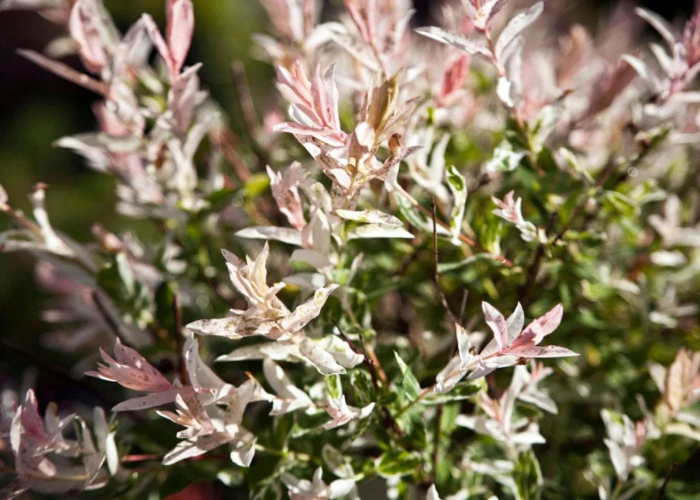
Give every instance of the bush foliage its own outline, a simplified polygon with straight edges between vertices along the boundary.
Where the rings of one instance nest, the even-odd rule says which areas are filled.
[[[90,498],[186,498],[327,499],[342,498],[691,499],[699,494],[697,445],[700,438],[700,347],[697,304],[700,281],[699,117],[700,13],[679,27],[646,10],[622,7],[590,29],[562,25],[562,4],[552,1],[524,5],[506,0],[448,2],[436,13],[440,26],[414,28],[406,0],[345,0],[325,9],[316,0],[260,0],[269,15],[269,33],[255,38],[258,55],[276,68],[277,92],[256,110],[242,64],[233,68],[246,130],[243,138],[232,131],[226,114],[199,84],[199,65],[187,58],[196,22],[192,0],[167,0],[164,31],[147,13],[121,34],[99,0],[8,0],[3,7],[35,9],[65,30],[43,53],[23,50],[19,54],[97,95],[96,130],[59,139],[55,145],[75,151],[91,167],[115,178],[118,212],[134,220],[134,231],[116,234],[95,220],[92,242],[75,242],[52,225],[44,203],[51,190],[39,183],[29,195],[32,211],[25,214],[0,186],[0,209],[8,217],[0,242],[3,252],[28,252],[36,257],[36,280],[53,298],[43,316],[48,326],[43,342],[60,354],[81,357],[73,372],[97,378],[74,381],[95,388],[104,404],[92,410],[80,400],[67,409],[41,404],[25,382],[3,390],[0,426],[2,498],[33,494]],[[144,223],[160,234],[155,246],[138,237]],[[68,52],[79,54],[84,70],[78,71],[60,60]],[[650,42],[638,38],[644,22],[650,29]]]

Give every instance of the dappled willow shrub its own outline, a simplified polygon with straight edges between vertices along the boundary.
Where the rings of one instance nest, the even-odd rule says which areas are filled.
[[[66,30],[45,54],[20,50],[21,56],[97,94],[97,131],[61,138],[56,144],[82,155],[91,167],[114,177],[120,214],[149,222],[161,234],[157,245],[143,243],[136,231],[118,235],[96,222],[92,243],[75,242],[53,227],[45,207],[46,186],[39,183],[30,195],[32,214],[24,214],[0,188],[0,207],[12,227],[0,234],[3,252],[25,251],[37,256],[36,281],[55,298],[44,318],[52,324],[45,345],[82,357],[100,391],[121,401],[107,413],[102,408],[66,415],[50,403],[41,418],[34,391],[3,393],[0,429],[4,498],[34,493],[153,499],[186,488],[187,498],[416,498],[662,498],[690,498],[699,491],[692,454],[700,435],[700,359],[697,318],[700,243],[697,153],[699,126],[700,14],[680,30],[648,10],[622,8],[601,21],[594,38],[580,24],[569,27],[558,1],[520,7],[506,0],[469,0],[443,6],[440,27],[410,28],[412,12],[403,0],[348,0],[321,23],[321,3],[313,0],[263,0],[273,34],[257,36],[258,49],[276,68],[279,99],[258,116],[240,63],[234,66],[247,131],[240,142],[223,113],[200,86],[199,64],[185,64],[196,22],[191,0],[167,0],[165,33],[147,13],[122,35],[99,0],[10,0],[4,7],[36,9]],[[78,53],[86,72],[77,71],[51,55],[58,47]],[[635,37],[642,20],[659,33],[648,51]],[[202,494],[202,480],[219,486]]]

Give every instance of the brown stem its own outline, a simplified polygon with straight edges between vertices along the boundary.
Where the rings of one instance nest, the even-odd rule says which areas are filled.
[[[379,392],[379,386],[375,366],[373,362],[367,355],[364,340],[362,340],[363,350],[365,352],[361,352],[349,339],[345,334],[336,320],[333,320],[333,322],[339,333],[339,334],[348,345],[354,353],[358,354],[363,355],[363,362],[371,375],[372,381],[376,391]]]
[[[538,247],[533,262],[528,271],[526,281],[520,292],[520,300],[519,300],[526,309],[530,301],[530,296],[529,294],[540,270],[543,257],[544,259],[547,244],[543,242]],[[556,211],[551,214],[546,231],[547,234],[553,230],[558,214]],[[552,243],[553,245],[557,240],[556,236]]]
[[[432,470],[433,482],[437,482],[437,471],[439,460],[440,444],[441,424],[443,413],[443,405],[439,405],[436,412],[434,428],[434,445],[432,461]]]
[[[258,165],[261,170],[264,170],[269,161],[267,152],[261,147],[258,141],[258,131],[260,127],[248,81],[246,77],[244,65],[239,61],[235,61],[232,66],[232,70],[238,97],[239,103],[243,117],[250,140],[252,149],[258,160]]]
[[[136,463],[148,461],[162,461],[164,457],[163,455],[153,454],[137,454],[133,455],[127,455],[122,458],[122,463]],[[209,460],[226,461],[230,460],[230,455],[200,455],[202,456],[191,457],[186,460],[191,461],[200,461]]]
[[[664,496],[665,490],[672,477],[675,473],[678,467],[678,465],[675,461],[672,465],[665,478],[662,485],[658,491],[656,496],[656,500],[662,500]]]
[[[0,339],[0,343],[4,350],[10,351],[23,357],[28,361],[35,364],[41,368],[42,372],[49,373],[53,376],[64,379],[72,385],[79,385],[93,396],[108,406],[113,406],[118,403],[107,395],[104,391],[97,391],[85,384],[86,378],[78,378],[65,371],[60,367],[54,364],[45,356],[41,356],[40,354],[15,343],[8,339]],[[136,412],[131,412],[129,416],[137,417]]]
[[[127,346],[131,346],[129,341],[124,334],[119,324],[117,319],[114,318],[104,298],[98,289],[94,289],[91,293],[91,297],[97,311],[109,328],[120,341],[123,344]]]
[[[488,252],[481,244],[461,233],[459,233],[459,240],[469,246],[484,252]],[[414,203],[412,202],[413,206],[419,210],[424,215],[429,218],[432,218],[432,213],[424,207],[418,203]],[[513,263],[508,259],[500,255],[493,255],[494,258],[508,267],[512,267]],[[446,223],[438,219],[436,220],[437,224],[450,231],[450,226]]]
[[[434,279],[436,290],[441,300],[443,306],[451,322],[452,328],[455,328],[457,321],[450,308],[446,297],[440,285],[439,279],[438,260],[438,249],[437,226],[436,204],[433,198],[432,207],[433,231],[433,241],[434,249],[433,247],[434,265]]]
[[[362,344],[362,352],[350,341],[341,328],[337,321],[333,320],[333,322],[337,329],[340,335],[355,353],[363,355],[363,362],[370,373],[375,391],[376,395],[379,395],[380,389],[378,378],[377,369],[376,356],[370,356],[368,348],[365,343],[364,338],[360,333],[360,337]],[[398,435],[403,435],[403,431],[398,425],[386,407],[384,407],[383,410],[385,423],[389,424]],[[388,386],[387,382],[384,378],[383,380],[385,387]]]
[[[244,64],[240,61],[234,61],[232,65],[232,70],[236,89],[244,121],[251,137],[254,141],[259,125],[257,115],[251,93],[249,84],[245,72]]]
[[[463,291],[462,301],[461,301],[459,317],[460,321],[460,324],[463,325],[465,321],[466,309],[469,293],[468,289],[465,288]]]
[[[237,136],[229,129],[225,127],[221,127],[220,129],[216,130],[211,133],[211,139],[214,144],[219,147],[222,155],[226,162],[231,165],[236,175],[241,183],[245,183],[252,176],[249,168],[236,150]]]
[[[179,375],[183,384],[187,384],[189,382],[189,378],[184,353],[184,342],[183,329],[182,310],[181,299],[178,288],[175,288],[173,292],[173,307],[174,329],[173,333],[177,352]]]

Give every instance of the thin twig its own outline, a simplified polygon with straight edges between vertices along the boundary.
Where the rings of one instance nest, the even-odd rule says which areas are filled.
[[[333,320],[333,322],[339,333],[339,334],[348,345],[354,353],[359,354],[363,356],[363,362],[370,373],[375,390],[378,394],[380,388],[376,371],[376,367],[372,359],[367,355],[367,351],[363,338],[362,340],[363,352],[360,351],[349,339],[345,334],[336,320]]]
[[[108,97],[110,93],[110,87],[105,83],[96,80],[83,73],[78,72],[69,66],[61,62],[49,58],[32,50],[21,49],[17,49],[16,53],[41,67],[46,70],[66,80],[98,94]]]
[[[444,405],[440,404],[437,409],[435,418],[434,435],[434,445],[432,461],[433,466],[432,468],[433,482],[437,482],[437,471],[439,460],[440,445],[441,425],[442,417],[443,415]]]
[[[547,243],[542,242],[538,247],[532,264],[529,269],[525,283],[521,289],[519,302],[521,302],[526,309],[529,304],[530,299],[529,294],[532,287],[539,273],[542,264],[542,260],[545,256]],[[553,229],[559,213],[555,211],[551,215],[546,230],[546,234],[550,233]],[[556,236],[552,243],[553,245],[557,240]]]
[[[362,352],[353,344],[345,334],[336,320],[332,320],[342,338],[349,346],[354,353],[363,355],[363,362],[370,373],[375,392],[378,397],[380,389],[377,371],[376,357],[368,355],[369,351],[364,341],[364,337],[360,334],[360,338],[362,343]],[[398,435],[404,435],[403,431],[393,417],[386,407],[383,407],[383,411],[385,423],[390,425]],[[385,387],[389,385],[384,381]]]
[[[434,278],[435,285],[437,292],[450,319],[452,329],[456,329],[458,323],[451,310],[446,297],[440,285],[439,278],[439,268],[437,226],[436,201],[433,197],[432,206],[433,234]],[[439,447],[442,415],[444,410],[444,404],[438,405],[435,417],[434,438],[434,447],[432,460],[433,466],[433,481],[437,481],[437,470],[439,458]],[[453,339],[450,358],[456,349],[456,334]],[[463,304],[466,304],[466,295],[463,294]]]
[[[245,71],[244,65],[239,61],[235,61],[232,66],[232,70],[239,103],[245,124],[251,144],[251,147],[258,160],[259,167],[262,171],[269,162],[267,153],[264,148],[260,147],[258,140],[258,131],[260,127],[254,103]]]
[[[549,244],[551,248],[560,241],[570,229],[576,220],[588,201],[601,192],[603,187],[614,172],[623,162],[612,160],[608,162],[598,177],[594,186],[592,194],[584,196],[575,206],[572,210],[566,223]],[[527,307],[528,298],[528,294],[539,272],[545,252],[545,247],[542,243],[538,248],[534,261],[528,272],[526,282],[521,289],[521,301],[524,307]],[[644,144],[642,149],[635,158],[629,162],[630,167],[638,165],[648,155],[652,148],[650,144]],[[550,219],[547,231],[549,233],[553,229],[553,225],[558,214],[554,212]],[[619,178],[616,183],[620,181]]]
[[[127,455],[122,458],[122,463],[136,463],[150,461],[162,461],[164,457],[163,455],[153,454],[136,454],[132,455]],[[220,461],[230,460],[230,455],[200,455],[202,456],[190,457],[186,460],[190,461],[222,460]]]
[[[466,307],[469,294],[469,290],[465,288],[463,291],[462,299],[460,307],[459,319],[460,323],[459,324],[463,326],[465,321]],[[457,351],[458,347],[457,338],[455,334],[450,349],[450,354],[448,359],[452,359],[455,355]],[[471,326],[466,329],[471,331]]]
[[[466,287],[463,291],[462,301],[461,303],[459,317],[461,326],[465,323],[466,308],[469,295],[469,291]]]
[[[95,289],[91,293],[91,297],[96,309],[109,328],[120,341],[126,346],[130,346],[130,342],[122,330],[117,320],[113,316],[109,308],[99,290]]]
[[[174,287],[173,294],[173,307],[174,331],[173,333],[175,341],[178,361],[178,367],[179,375],[183,384],[188,384],[189,378],[184,353],[184,340],[183,331],[182,308],[180,295],[178,289]]]
[[[232,70],[239,102],[245,123],[252,140],[254,140],[259,126],[257,115],[251,93],[250,88],[245,72],[245,67],[241,61],[234,61],[232,65]]]
[[[460,232],[458,237],[460,241],[468,246],[489,254],[496,260],[508,267],[512,267],[513,265],[512,261],[501,255],[494,255],[492,254],[478,242],[472,239]],[[413,207],[417,208],[422,214],[429,218],[433,218],[430,211],[414,200],[409,199]],[[446,229],[449,230],[451,229],[449,225],[440,219],[436,220],[437,224]]]
[[[433,232],[433,243],[434,247],[433,251],[434,259],[434,279],[437,292],[451,322],[452,328],[455,328],[457,321],[450,308],[446,297],[440,286],[438,264],[438,249],[437,226],[436,206],[435,199],[433,199],[432,206]]]
[[[7,339],[0,339],[0,344],[5,348],[27,359],[30,363],[34,363],[43,371],[66,380],[72,385],[78,384],[98,400],[111,407],[119,402],[110,398],[105,392],[96,390],[89,386],[85,383],[86,379],[71,375],[60,367],[50,362],[48,357],[42,356],[34,352]],[[130,413],[132,416],[136,415],[135,411]]]
[[[221,127],[210,134],[211,139],[214,144],[219,147],[221,153],[225,160],[233,169],[236,175],[241,183],[246,183],[252,175],[248,166],[237,151],[236,146],[238,138],[231,130],[225,127]]]
[[[678,467],[678,463],[674,462],[671,467],[666,476],[662,484],[662,485],[658,491],[656,496],[656,500],[662,500],[664,496],[665,490],[672,477],[675,473]]]

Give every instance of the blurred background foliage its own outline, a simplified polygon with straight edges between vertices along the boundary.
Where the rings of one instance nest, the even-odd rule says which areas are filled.
[[[41,51],[59,28],[32,12],[1,12],[0,17],[0,164],[0,178],[15,206],[30,209],[26,196],[34,183],[41,181],[50,185],[46,203],[55,226],[79,241],[90,241],[92,221],[99,221],[112,232],[125,231],[127,221],[114,212],[114,179],[86,168],[82,159],[66,150],[53,147],[52,143],[63,136],[93,129],[96,123],[90,107],[97,97],[83,89],[61,80],[14,54],[17,47],[29,48]],[[267,30],[265,14],[255,0],[200,0],[195,3],[197,28],[189,62],[200,61],[205,64],[201,71],[202,83],[228,113],[232,129],[245,140],[245,130],[236,97],[231,67],[233,60],[244,64],[255,102],[259,111],[273,104],[272,67],[252,57],[250,34]],[[41,348],[39,338],[46,328],[39,317],[43,302],[47,297],[38,290],[32,277],[33,259],[24,252],[0,257],[0,386],[9,379],[16,379],[29,365],[39,368],[39,378],[36,384],[40,401],[65,401],[79,399],[89,404],[95,402],[90,395],[95,386],[92,381],[84,381],[79,385],[65,383],[71,359],[53,359],[48,351]],[[127,29],[143,11],[151,13],[160,25],[164,25],[163,0],[104,0],[120,29]],[[608,1],[583,0],[571,3],[571,19],[590,26],[613,4]],[[640,3],[672,20],[676,17],[687,19],[694,7],[693,0],[677,1],[648,0]],[[434,0],[416,0],[416,24],[428,23],[430,12],[440,4]],[[137,232],[146,241],[156,236],[145,223]],[[336,8],[339,1],[328,2],[328,10]],[[79,61],[74,57],[67,62],[79,68]],[[0,224],[5,225],[4,215],[0,215]]]

